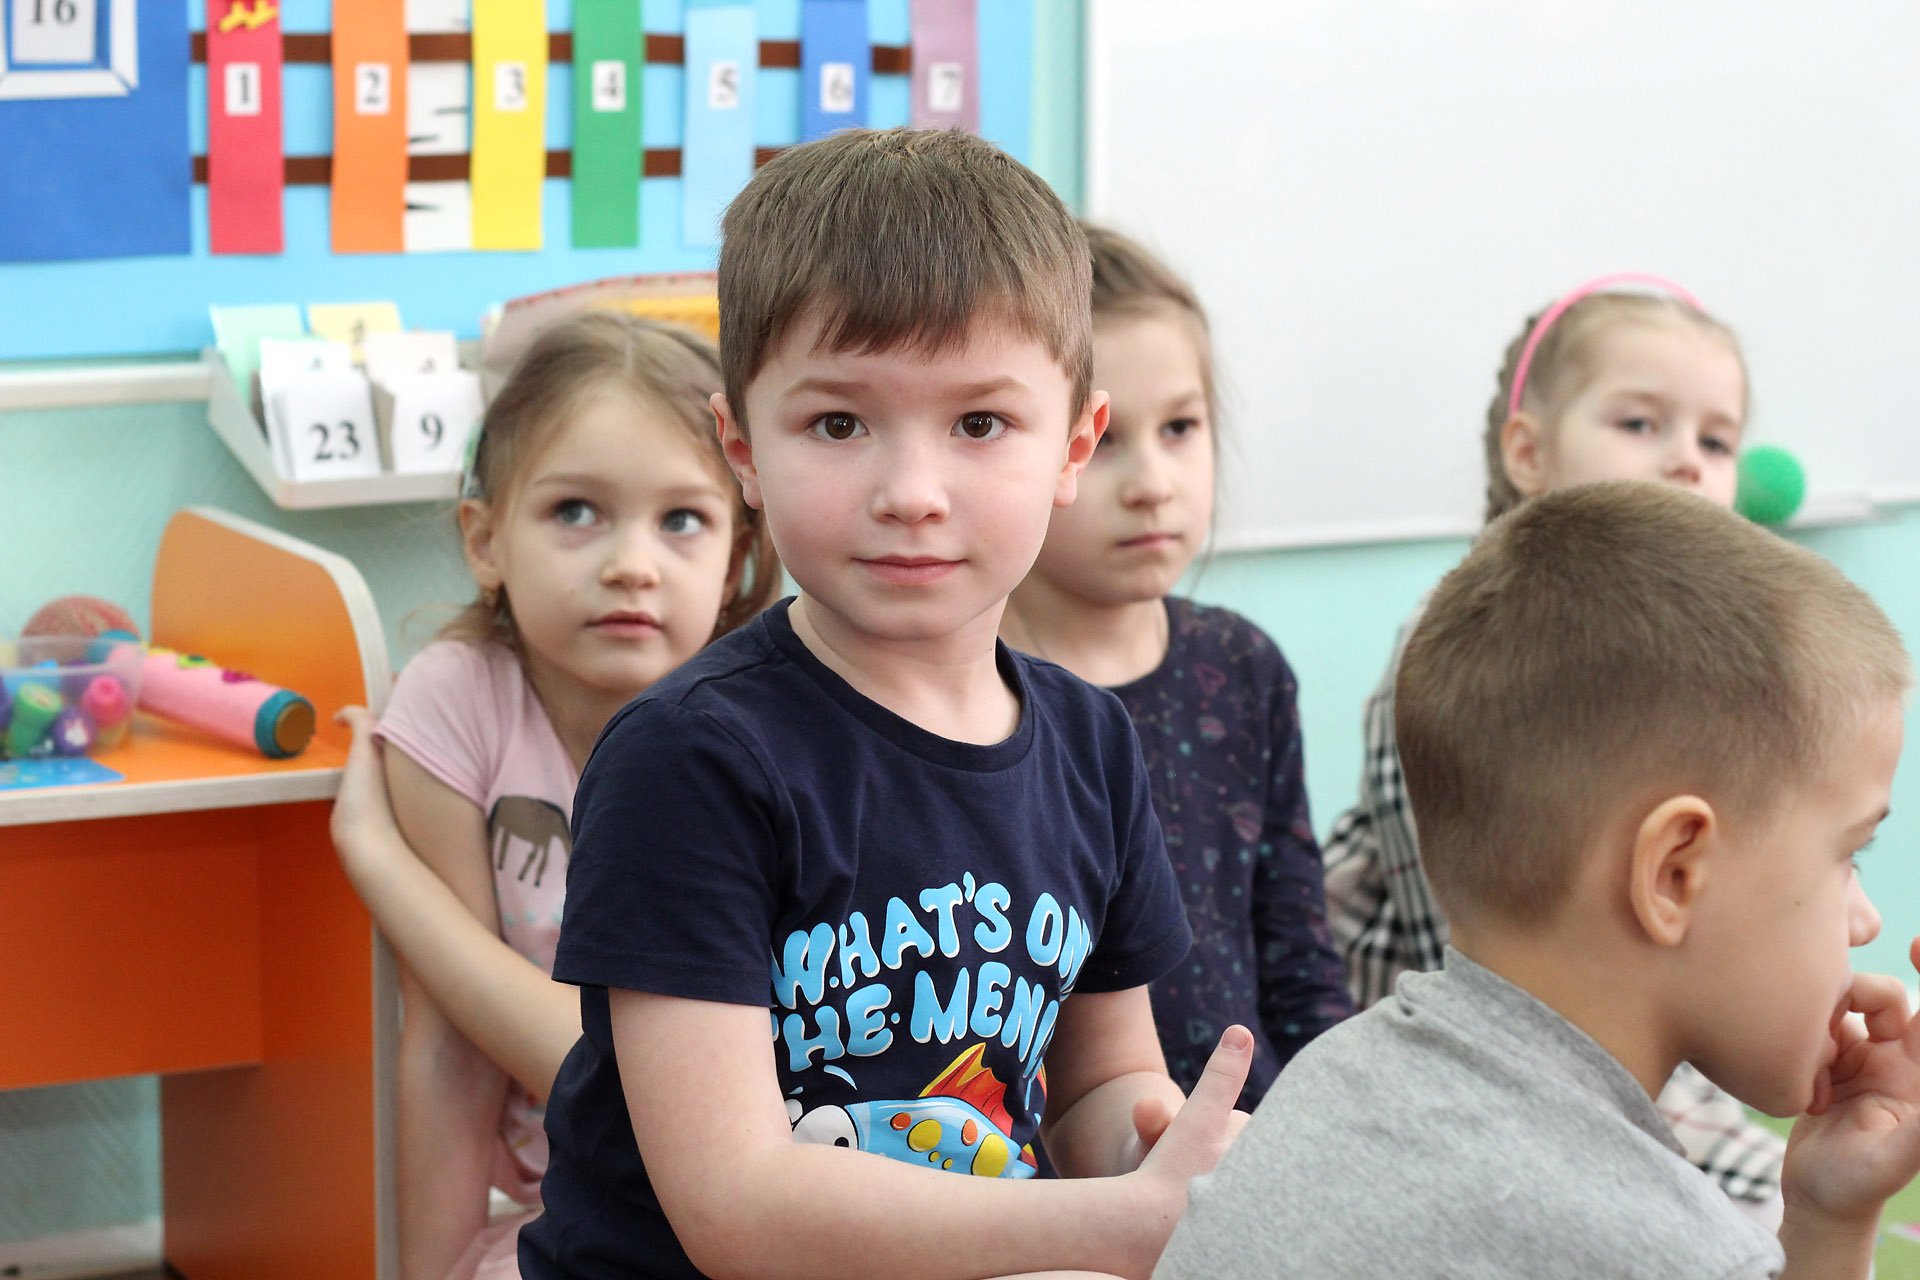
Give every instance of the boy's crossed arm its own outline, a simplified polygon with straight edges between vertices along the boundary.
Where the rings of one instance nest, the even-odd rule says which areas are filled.
[[[877,1155],[793,1141],[761,1008],[617,990],[609,992],[613,1038],[630,1117],[655,1193],[683,1248],[700,1270],[719,1279],[871,1275],[913,1280],[960,1280],[1050,1269],[1093,1269],[1131,1278],[1147,1276],[1186,1204],[1188,1179],[1212,1168],[1246,1118],[1233,1110],[1251,1061],[1252,1037],[1243,1027],[1228,1030],[1197,1087],[1134,1171],[1126,1163],[1144,1145],[1134,1132],[1137,1101],[1151,1139],[1157,1111],[1179,1097],[1166,1078],[1148,1017],[1144,1050],[1135,1046],[1146,993],[1139,989],[1110,996],[1082,995],[1066,1001],[1049,1063],[1051,1098],[1061,1115],[1048,1129],[1049,1149],[1067,1170],[1117,1175],[1021,1182],[920,1169]],[[1114,1041],[1090,1038],[1101,1025],[1122,1032]]]
[[[1920,1019],[1909,1012],[1904,986],[1891,976],[1855,975],[1848,1009],[1863,1016],[1859,1023],[1845,1019],[1835,1029],[1837,1056],[1816,1084],[1814,1103],[1792,1130],[1782,1180],[1785,1214],[1780,1234],[1787,1261],[1782,1280],[1869,1274],[1883,1203],[1920,1174]],[[1920,969],[1920,937],[1910,943],[1910,962]]]

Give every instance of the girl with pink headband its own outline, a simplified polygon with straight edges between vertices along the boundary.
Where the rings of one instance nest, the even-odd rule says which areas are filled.
[[[1532,496],[1578,483],[1642,478],[1672,484],[1730,508],[1735,497],[1737,456],[1749,399],[1746,368],[1735,335],[1684,288],[1662,277],[1618,272],[1580,284],[1530,319],[1506,349],[1483,435],[1488,477],[1485,518],[1491,522]],[[1389,996],[1400,972],[1440,968],[1449,929],[1420,865],[1414,817],[1408,807],[1393,730],[1393,689],[1402,650],[1421,614],[1418,609],[1397,638],[1384,679],[1367,703],[1361,797],[1336,823],[1325,845],[1327,908],[1359,1008]],[[1681,1067],[1656,1100],[1693,1162],[1714,1177],[1731,1197],[1774,1226],[1779,1222],[1782,1139],[1748,1120],[1744,1108],[1690,1067]]]

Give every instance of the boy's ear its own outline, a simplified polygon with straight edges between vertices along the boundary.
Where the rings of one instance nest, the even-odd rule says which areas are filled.
[[[1078,477],[1091,459],[1099,440],[1107,431],[1110,415],[1110,399],[1106,391],[1092,391],[1086,405],[1070,430],[1063,466],[1057,481],[1054,506],[1061,509],[1070,506],[1076,498]]]
[[[710,397],[710,406],[716,418],[716,429],[726,461],[740,485],[746,505],[757,510],[763,509],[751,443],[738,417],[733,411],[725,394],[716,392]]]
[[[1713,865],[1712,852],[1721,843],[1722,831],[1712,806],[1696,795],[1681,795],[1663,801],[1644,817],[1632,834],[1628,889],[1630,909],[1641,930],[1654,944],[1668,948],[1682,944],[1691,928]]]
[[[1545,491],[1546,483],[1543,452],[1545,431],[1531,414],[1519,413],[1508,418],[1501,431],[1500,444],[1502,463],[1505,473],[1516,489],[1525,497],[1535,497]]]
[[[490,594],[499,590],[504,581],[493,548],[494,514],[490,505],[482,499],[466,498],[459,503],[458,516],[463,552],[472,577],[485,594]]]

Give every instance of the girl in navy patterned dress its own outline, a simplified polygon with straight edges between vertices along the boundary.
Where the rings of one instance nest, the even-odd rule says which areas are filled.
[[[1237,1022],[1255,1029],[1256,1055],[1240,1105],[1251,1109],[1295,1051],[1352,1010],[1343,975],[1327,926],[1320,855],[1310,826],[1294,676],[1273,640],[1240,615],[1168,594],[1204,545],[1211,529],[1217,449],[1211,347],[1206,318],[1190,288],[1142,247],[1107,229],[1087,227],[1094,258],[1095,384],[1111,394],[1111,420],[1072,506],[1055,512],[1040,559],[1009,603],[1002,630],[1008,644],[1059,664],[1120,696],[1134,721],[1195,940],[1187,961],[1150,988],[1169,1071],[1182,1088],[1192,1088],[1223,1028]]]

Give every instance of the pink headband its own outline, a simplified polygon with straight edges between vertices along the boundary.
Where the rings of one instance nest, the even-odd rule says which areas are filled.
[[[1685,288],[1663,277],[1643,273],[1623,272],[1599,276],[1574,288],[1551,305],[1531,330],[1516,367],[1509,402],[1509,417],[1519,414],[1530,366],[1539,346],[1551,326],[1579,301],[1593,294],[1612,291],[1621,285],[1638,284],[1659,289],[1700,310],[1705,311],[1696,298]]]

